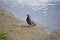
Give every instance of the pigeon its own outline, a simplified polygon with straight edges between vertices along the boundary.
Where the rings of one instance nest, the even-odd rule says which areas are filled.
[[[27,24],[34,26],[35,26],[35,23],[31,20],[30,15],[27,14],[27,16],[26,20]]]

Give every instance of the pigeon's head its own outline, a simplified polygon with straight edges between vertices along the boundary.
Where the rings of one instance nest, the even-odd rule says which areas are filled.
[[[29,14],[26,15],[29,16]]]
[[[31,17],[28,13],[27,16],[27,17]]]

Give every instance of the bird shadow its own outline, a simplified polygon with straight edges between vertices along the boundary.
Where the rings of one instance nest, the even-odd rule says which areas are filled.
[[[29,27],[29,25],[21,25],[21,27],[25,28]]]
[[[21,25],[21,27],[25,28],[32,27],[36,26],[36,24],[32,25]]]

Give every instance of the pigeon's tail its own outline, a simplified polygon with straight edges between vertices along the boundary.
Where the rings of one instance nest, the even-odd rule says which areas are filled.
[[[35,22],[31,22],[33,27],[34,26],[36,25]]]

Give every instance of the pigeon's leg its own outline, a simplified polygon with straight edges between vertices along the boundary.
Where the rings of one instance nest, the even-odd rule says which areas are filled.
[[[29,25],[29,28],[32,28],[32,25]]]

